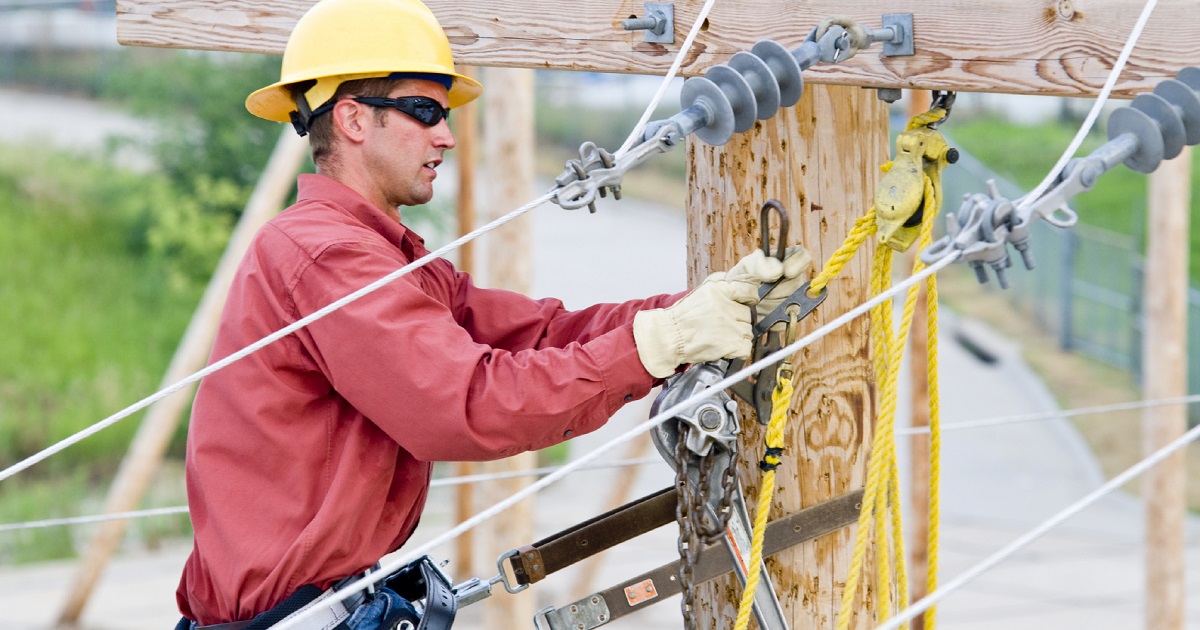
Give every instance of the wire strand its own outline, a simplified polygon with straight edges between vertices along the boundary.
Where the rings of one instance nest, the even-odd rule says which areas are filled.
[[[1122,411],[1133,411],[1165,406],[1200,403],[1200,394],[1179,397],[1134,401],[1062,410],[1009,415],[977,420],[942,424],[943,431],[998,427],[1012,424],[1025,423],[1091,415],[1098,415]],[[187,512],[187,505],[164,508],[96,515],[0,524],[0,532],[117,520],[159,516]],[[560,467],[543,467],[525,471],[515,471],[433,479],[430,487],[444,487],[547,474],[556,471]],[[579,471],[655,464],[662,461],[658,457],[607,462],[600,462],[581,467]],[[930,434],[927,427],[896,428],[896,437]]]
[[[0,533],[12,531],[84,524],[116,520],[128,520],[186,513],[189,509],[187,505],[85,516],[69,517],[12,523],[0,524]],[[508,471],[495,473],[433,479],[430,483],[430,487],[448,487],[499,480],[547,474],[561,468],[556,466],[531,469],[526,471]],[[641,458],[643,459],[620,460],[609,462],[601,462],[582,467],[578,470],[591,470],[649,465],[663,462],[662,458]]]
[[[878,626],[878,630],[894,630],[928,608],[938,603],[951,593],[963,587],[972,580],[1011,556],[1024,547],[1108,494],[1124,485],[1192,441],[1200,437],[1200,424],[1153,454],[1131,467],[1036,527],[969,569],[961,575],[902,611],[882,625]]]
[[[1120,411],[1128,411],[1183,404],[1192,404],[1200,402],[1200,395],[1188,395],[1190,396],[1128,402],[1063,410],[1010,415],[977,420],[942,424],[942,430],[958,430],[999,426],[1013,424],[1108,413]],[[928,434],[930,430],[926,427],[911,427],[897,430],[896,435],[915,435]]]
[[[128,520],[160,516],[184,514],[188,514],[188,505],[167,507],[96,515],[48,519],[15,523],[0,524],[0,533],[14,531],[49,528],[61,526],[87,524],[118,520]]]
[[[201,379],[314,322],[353,302],[358,300],[486,233],[504,225],[550,199],[554,193],[552,189],[529,203],[476,230],[471,232],[356,291],[228,356],[86,428],[1,471],[0,481],[26,469],[35,464],[98,432]]]
[[[1075,137],[1054,166],[1034,190],[1017,201],[1017,207],[1023,209],[1041,197],[1051,186],[1076,152],[1097,119],[1102,108],[1128,60],[1150,16],[1157,4],[1157,0],[1147,0],[1144,7],[1097,98]]]

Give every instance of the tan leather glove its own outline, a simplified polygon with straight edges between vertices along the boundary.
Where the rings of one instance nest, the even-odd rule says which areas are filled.
[[[787,248],[782,262],[772,256],[764,256],[760,250],[746,257],[727,273],[727,276],[733,274],[740,266],[746,265],[745,273],[752,275],[756,273],[760,277],[781,278],[780,282],[755,306],[758,318],[764,318],[809,280],[807,272],[811,266],[812,257],[803,246],[792,246]]]
[[[664,378],[673,374],[679,365],[729,358],[749,357],[752,348],[750,316],[750,307],[758,301],[757,291],[760,282],[747,270],[740,278],[730,279],[727,273],[713,273],[697,288],[670,307],[637,312],[633,322],[633,332],[639,356],[647,371],[656,378]]]

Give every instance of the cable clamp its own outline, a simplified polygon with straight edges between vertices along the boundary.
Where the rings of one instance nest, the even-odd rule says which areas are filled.
[[[1037,198],[1020,197],[1014,202],[1001,195],[994,179],[988,181],[988,193],[977,193],[966,196],[959,212],[947,215],[946,234],[921,253],[922,261],[930,265],[955,252],[974,269],[980,284],[989,280],[987,268],[992,268],[1002,289],[1009,287],[1006,271],[1012,264],[1007,247],[1011,244],[1020,255],[1026,269],[1032,270],[1037,266],[1029,244],[1030,229],[1034,221],[1040,219],[1060,228],[1070,228],[1078,222],[1078,214],[1069,207],[1070,198],[1091,189],[1101,174],[1118,164],[1136,149],[1136,138],[1120,136],[1086,157],[1073,159],[1066,166],[1050,189]]]
[[[556,179],[557,188],[551,200],[569,211],[587,206],[591,213],[596,212],[595,203],[597,196],[605,198],[610,190],[614,199],[621,199],[621,184],[626,173],[631,169],[641,164],[655,154],[667,152],[682,140],[685,134],[676,125],[660,124],[653,130],[653,134],[619,158],[589,140],[580,146],[578,159],[567,160],[565,169]]]

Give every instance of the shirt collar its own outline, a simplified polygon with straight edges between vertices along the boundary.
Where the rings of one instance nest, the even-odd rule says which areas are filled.
[[[360,194],[344,184],[332,178],[317,174],[300,174],[298,181],[297,202],[316,200],[333,203],[370,229],[379,233],[395,246],[402,249],[411,257],[421,256],[425,252],[424,241],[421,237],[373,206]]]

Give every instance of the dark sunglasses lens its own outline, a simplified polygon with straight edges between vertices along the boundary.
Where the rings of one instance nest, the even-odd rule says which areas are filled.
[[[416,97],[408,99],[404,99],[407,107],[402,110],[409,114],[422,123],[429,126],[433,126],[437,124],[444,118],[448,118],[448,111],[441,106],[437,101],[429,98],[421,97]]]

